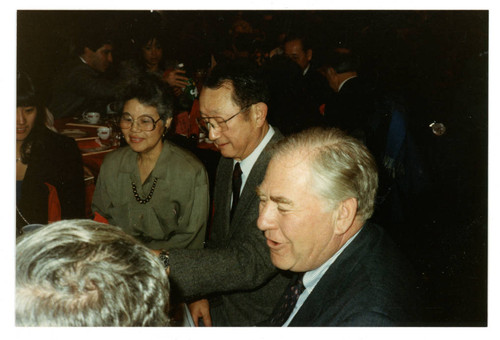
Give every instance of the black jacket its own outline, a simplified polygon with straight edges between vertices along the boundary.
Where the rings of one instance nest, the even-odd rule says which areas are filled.
[[[76,143],[73,139],[55,133],[47,129],[39,141],[34,142],[31,151],[31,158],[22,184],[21,195],[18,207],[25,219],[31,224],[39,223],[45,225],[48,221],[48,189],[45,183],[53,185],[57,190],[61,206],[61,219],[85,218],[85,194],[82,158]],[[17,213],[16,225],[18,233],[23,226],[27,224],[21,216]]]

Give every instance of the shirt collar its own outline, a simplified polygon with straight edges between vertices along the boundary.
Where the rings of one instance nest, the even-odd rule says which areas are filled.
[[[347,81],[356,77],[358,76],[353,76],[351,77],[346,79],[341,83],[339,87],[338,91],[339,93],[342,87]]]
[[[271,125],[269,125],[269,129],[265,136],[259,144],[253,151],[250,155],[241,161],[240,160],[240,165],[242,173],[242,184],[241,188],[243,189],[246,179],[258,158],[271,139],[275,132],[275,131]],[[238,161],[233,160],[233,168]]]
[[[303,72],[303,76],[305,76],[307,73],[310,67],[310,63],[309,63],[306,68],[305,68]]]

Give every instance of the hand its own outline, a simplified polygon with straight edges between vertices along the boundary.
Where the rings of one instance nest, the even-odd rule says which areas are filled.
[[[185,88],[188,84],[188,78],[183,75],[187,72],[184,70],[168,70],[164,73],[163,77],[163,81],[168,83],[171,87],[176,88],[181,88],[181,89]]]
[[[160,250],[150,249],[150,252],[157,257],[159,257],[159,256],[162,251],[163,250]],[[170,274],[170,267],[169,265],[166,269],[166,273],[168,277]]]
[[[202,318],[203,322],[206,327],[211,327],[212,323],[209,310],[209,303],[207,299],[203,299],[196,301],[188,305],[192,318],[196,327],[200,326],[199,325],[199,318]]]

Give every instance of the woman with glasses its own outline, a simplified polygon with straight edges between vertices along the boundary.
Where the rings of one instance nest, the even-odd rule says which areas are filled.
[[[124,139],[128,145],[118,149],[107,155],[100,170],[92,205],[92,210],[133,236],[152,249],[190,248],[194,249],[203,247],[209,207],[208,180],[205,168],[195,156],[165,139],[173,118],[173,96],[157,76],[145,75],[129,83],[121,95],[118,104],[121,114],[119,124]]]
[[[17,76],[16,140],[16,225],[17,235],[22,234],[24,226],[31,224],[46,224],[58,219],[85,218],[85,192],[82,161],[81,154],[74,140],[47,129],[47,113],[46,108],[31,79],[27,74],[18,71]]]

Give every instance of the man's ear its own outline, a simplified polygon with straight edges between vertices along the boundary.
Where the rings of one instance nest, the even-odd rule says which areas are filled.
[[[306,57],[309,62],[312,60],[313,53],[312,49],[308,49],[306,52]]]
[[[171,117],[169,118],[167,118],[165,122],[165,125],[166,129],[169,129],[171,125],[173,118]]]
[[[354,223],[356,216],[358,207],[358,203],[356,198],[348,198],[340,203],[339,207],[336,211],[337,216],[336,220],[335,233],[341,235],[347,232]]]
[[[252,114],[257,127],[259,127],[263,126],[266,120],[268,107],[265,103],[261,102],[254,104],[252,110]]]

